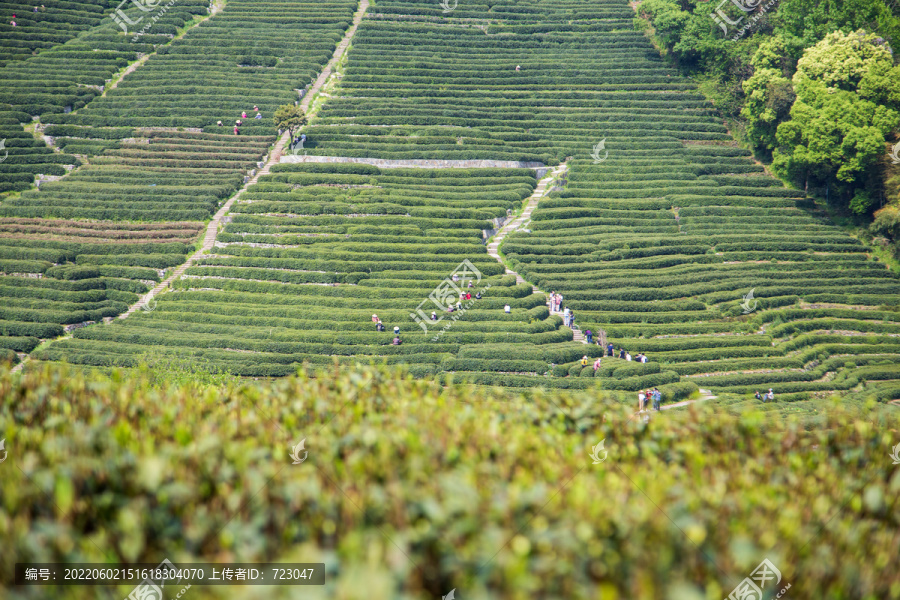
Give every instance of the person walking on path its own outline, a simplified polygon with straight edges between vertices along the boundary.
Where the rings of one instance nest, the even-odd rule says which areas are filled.
[[[593,341],[593,334],[590,330],[586,330],[585,335],[586,335],[587,343],[592,345]]]
[[[614,356],[614,346],[612,343],[608,343],[607,348],[607,354],[610,358]]]
[[[653,403],[653,408],[657,411],[661,411],[661,392],[655,387],[652,393]]]

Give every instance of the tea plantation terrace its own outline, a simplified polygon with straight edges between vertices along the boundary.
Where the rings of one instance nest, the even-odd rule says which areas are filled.
[[[136,364],[148,358],[184,356],[242,376],[278,376],[304,363],[383,361],[409,365],[414,374],[522,388],[537,386],[633,390],[662,385],[669,400],[702,388],[744,394],[773,386],[781,399],[801,399],[833,391],[869,391],[887,400],[900,394],[897,360],[896,275],[874,260],[865,246],[835,227],[798,191],[785,188],[735,144],[714,108],[693,85],[665,65],[649,42],[632,27],[633,12],[625,1],[466,4],[445,15],[439,3],[384,0],[365,16],[327,96],[303,131],[308,137],[303,153],[340,159],[520,161],[555,165],[569,156],[569,174],[498,247],[502,264],[488,255],[483,234],[535,193],[535,171],[524,169],[389,169],[349,162],[282,164],[258,180],[235,203],[211,253],[190,266],[150,312],[138,311],[122,321],[84,328],[37,351],[33,357],[104,367]],[[158,52],[116,87],[70,114],[53,108],[47,131],[65,151],[94,158],[62,181],[0,201],[0,216],[32,226],[27,219],[128,219],[153,210],[184,223],[202,222],[236,189],[272,140],[269,121],[253,121],[236,137],[214,124],[255,102],[267,116],[277,105],[292,102],[325,62],[356,7],[349,4],[295,5],[307,23],[290,32],[290,21],[249,1],[233,3]],[[486,294],[456,320],[423,330],[408,317],[464,259],[480,271]],[[533,288],[563,293],[580,326],[602,341],[651,357],[647,364],[605,358],[598,372],[578,359],[599,356],[603,348],[579,343]],[[315,20],[328,42],[294,43]],[[132,185],[143,200],[123,203],[114,187]],[[75,253],[75,266],[122,264]],[[402,345],[392,345],[394,325],[401,328]],[[171,264],[189,250],[170,248]],[[373,312],[388,328],[375,331]],[[171,188],[156,196],[152,184]]]
[[[356,4],[348,2],[317,4],[281,2],[266,11],[258,2],[235,0],[209,17],[206,3],[177,2],[145,34],[127,36],[109,17],[33,56],[7,63],[0,70],[4,83],[0,101],[8,103],[0,119],[11,152],[0,166],[0,190],[22,191],[0,198],[0,353],[13,360],[67,328],[118,315],[193,251],[204,222],[240,188],[276,139],[270,121],[276,107],[294,101],[326,63],[350,21]],[[216,122],[238,118],[255,104],[266,119],[246,119],[239,136]],[[41,118],[35,138],[18,123],[30,123],[33,115]],[[111,83],[130,63],[138,67],[120,80]],[[134,62],[140,54],[151,53],[144,62]],[[35,175],[40,175],[39,187],[31,187]]]

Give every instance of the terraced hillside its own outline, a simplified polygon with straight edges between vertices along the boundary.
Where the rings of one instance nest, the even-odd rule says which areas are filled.
[[[55,47],[99,25],[108,13],[108,8],[113,5],[105,0],[46,0],[36,6],[22,2],[0,2],[2,14],[0,21],[0,69],[11,62],[21,60],[35,53]]]
[[[628,138],[653,143],[675,139],[729,139],[723,125],[700,117],[714,114],[691,83],[664,66],[657,53],[632,26],[633,13],[625,1],[587,3],[552,0],[533,2],[460,2],[452,12],[445,14],[439,2],[387,0],[379,3],[357,32],[341,87],[341,93],[327,102],[309,133],[309,154],[406,158],[539,160],[551,165],[567,156],[576,156],[600,140],[608,123],[629,127]]]
[[[561,292],[585,328],[604,333],[610,342],[635,354],[641,352],[691,381],[716,390],[743,393],[773,387],[780,393],[849,390],[866,381],[897,380],[899,372],[895,357],[900,348],[900,314],[877,307],[894,303],[900,288],[897,276],[866,254],[866,248],[806,208],[802,193],[783,189],[734,147],[719,145],[688,145],[657,158],[645,149],[611,144],[608,158],[596,166],[590,161],[575,162],[566,189],[539,204],[528,232],[514,234],[502,249],[524,276],[546,288]],[[886,398],[897,393],[896,381],[882,390]]]
[[[247,190],[234,206],[212,252],[189,267],[153,309],[112,324],[85,328],[35,354],[36,358],[102,366],[129,365],[153,356],[188,356],[243,376],[283,375],[302,362],[377,360],[409,364],[416,375],[453,375],[483,384],[635,390],[665,384],[668,398],[702,387],[737,394],[770,387],[792,399],[818,392],[869,388],[885,399],[898,396],[897,277],[813,208],[801,192],[784,188],[733,142],[715,110],[690,82],[665,66],[647,40],[633,29],[631,8],[621,0],[589,4],[550,0],[530,3],[461,4],[448,14],[432,2],[380,2],[369,10],[324,102],[305,131],[310,139],[301,152],[315,156],[393,159],[480,159],[556,163],[568,157],[568,174],[499,248],[522,282],[489,256],[483,237],[534,193],[537,182],[532,169],[390,169],[350,163],[280,165]],[[300,84],[256,66],[236,95],[203,79],[174,77],[192,65],[191,34],[167,47],[121,85],[76,113],[56,116],[56,135],[72,137],[72,146],[97,145],[99,162],[54,187],[53,207],[69,206],[64,187],[98,175],[117,186],[145,165],[171,157],[179,163],[208,148],[208,163],[177,175],[201,183],[238,186],[256,137],[219,135],[214,124],[221,106],[238,106],[251,91],[265,113]],[[430,314],[429,295],[466,260],[481,273],[485,294],[454,322],[449,316],[423,331],[414,320]],[[562,291],[582,330],[592,329],[596,338],[650,358],[646,365],[607,357],[597,371],[578,359],[602,354],[601,346],[586,346],[547,309],[543,292]],[[161,210],[190,222],[202,220],[229,192],[186,193]],[[124,109],[143,109],[147,126],[203,127],[203,132],[154,131],[143,138],[97,142],[107,132],[135,125],[122,119]],[[45,189],[0,204],[0,214],[32,219]],[[278,44],[267,42],[245,49],[240,60],[260,65]],[[219,16],[198,27],[196,48],[229,36],[206,30]],[[106,208],[99,197],[65,216],[74,220]],[[238,22],[257,20],[256,2],[235,5]],[[251,73],[212,57],[219,78]],[[138,210],[136,204],[118,206],[111,195],[109,210]],[[372,313],[381,317],[388,331],[376,333]],[[402,345],[392,345],[394,325],[401,328]],[[146,87],[173,93],[145,96]]]
[[[36,160],[15,161],[32,167],[17,186],[20,190],[42,162],[87,163],[61,178],[67,170],[41,168],[41,186],[1,199],[0,213],[0,295],[3,299],[0,320],[0,347],[24,353],[69,327],[119,314],[165,275],[165,270],[181,264],[194,249],[204,222],[239,189],[275,139],[271,118],[277,106],[294,101],[325,64],[350,21],[355,5],[349,1],[318,4],[285,1],[273,5],[237,0],[177,38],[177,29],[189,22],[199,5],[188,3],[162,15],[144,34],[125,33],[109,18],[83,35],[0,70],[0,77],[16,83],[1,96],[12,104],[12,120],[23,121],[29,113],[42,116],[39,132],[63,152],[43,149]],[[227,125],[257,105],[263,119],[247,118],[236,136]],[[134,68],[113,88],[109,79],[130,62]],[[25,146],[29,135],[22,129],[16,137]],[[149,58],[133,62],[140,53],[154,52]]]
[[[388,2],[361,29],[338,97],[327,103],[309,135],[320,143],[309,152],[361,156],[479,158],[488,156],[549,161],[572,155],[567,186],[541,201],[526,229],[510,236],[500,248],[514,269],[544,291],[562,291],[582,328],[633,354],[646,353],[661,372],[672,371],[707,388],[743,393],[774,386],[779,394],[852,389],[867,382],[884,398],[897,396],[897,312],[878,308],[897,303],[898,277],[868,255],[865,247],[830,224],[799,192],[784,188],[734,144],[713,107],[689,84],[663,65],[649,43],[631,28],[631,12],[623,1],[584,5],[548,1],[516,13],[509,4],[464,4],[445,16],[440,7],[420,2]],[[603,350],[594,346],[586,353],[597,357]]]
[[[306,165],[283,165],[251,187],[231,209],[230,222],[217,238],[215,251],[189,268],[172,292],[162,295],[156,308],[110,326],[80,330],[72,340],[57,343],[39,357],[99,365],[132,365],[149,353],[197,357],[240,375],[285,375],[304,361],[329,364],[335,355],[345,363],[374,360],[408,364],[418,376],[449,370],[486,372],[475,381],[498,382],[495,372],[547,373],[550,363],[576,359],[577,347],[559,348],[573,337],[527,284],[517,285],[515,276],[504,274],[504,267],[487,254],[481,232],[534,191],[535,172],[523,169],[435,170],[413,169],[383,170],[365,165]],[[455,272],[461,276],[452,286],[472,295],[461,311],[450,314],[438,307],[458,302],[457,292],[429,300],[435,288]],[[418,310],[424,312],[424,328],[409,319]],[[376,331],[373,313],[383,321],[385,332]],[[400,328],[401,345],[393,345],[395,326]],[[565,385],[584,388],[588,380]],[[515,385],[516,376],[504,380]]]

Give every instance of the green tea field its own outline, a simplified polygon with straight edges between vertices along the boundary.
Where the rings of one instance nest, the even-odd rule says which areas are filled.
[[[0,3],[0,440],[0,539],[0,597],[29,598],[351,598],[842,599],[900,598],[897,431],[900,397],[900,53],[900,6],[883,0],[838,3],[676,0],[325,0],[48,0],[51,4]],[[25,585],[14,563],[160,563],[324,563],[323,587],[190,585],[158,592],[123,583],[99,586]],[[765,558],[788,590],[768,590],[751,573]],[[298,469],[284,458],[303,438],[312,460]],[[602,439],[614,460],[590,463]]]

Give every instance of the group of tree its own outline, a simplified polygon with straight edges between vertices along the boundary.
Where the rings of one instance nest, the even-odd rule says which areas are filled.
[[[896,199],[898,178],[891,179],[890,149],[900,127],[900,71],[893,48],[900,48],[900,2],[877,0],[657,0],[643,0],[638,12],[652,24],[657,39],[685,73],[712,79],[720,95],[719,109],[743,124],[743,136],[762,160],[770,161],[775,174],[805,189],[812,187],[827,190],[828,201],[838,209],[865,216]],[[886,221],[900,224],[900,212]],[[900,228],[893,224],[893,232],[900,238]],[[891,232],[882,229],[878,233],[891,237]],[[876,225],[886,219],[877,214]]]

